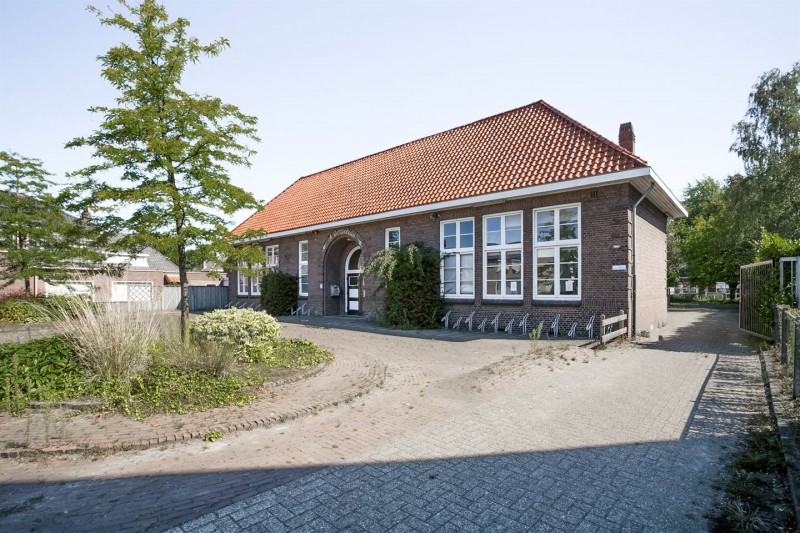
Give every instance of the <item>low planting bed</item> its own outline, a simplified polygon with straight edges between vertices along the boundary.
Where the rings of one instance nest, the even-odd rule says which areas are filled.
[[[84,410],[100,410],[121,413],[137,419],[143,419],[155,414],[167,414],[203,411],[218,407],[246,405],[253,401],[267,384],[301,378],[312,369],[333,359],[332,353],[304,340],[280,338],[280,326],[271,316],[257,311],[233,309],[212,312],[195,319],[189,334],[183,342],[177,328],[164,327],[153,314],[127,313],[99,307],[75,300],[55,323],[61,335],[20,344],[0,344],[0,410],[18,416],[29,407],[75,406]]]

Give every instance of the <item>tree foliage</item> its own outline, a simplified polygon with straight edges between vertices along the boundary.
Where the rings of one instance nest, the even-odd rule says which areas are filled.
[[[668,272],[673,272],[676,276],[687,277],[692,285],[703,287],[711,286],[718,282],[726,282],[731,288],[731,294],[735,293],[739,280],[739,267],[752,261],[754,254],[754,241],[757,237],[758,229],[750,226],[740,230],[734,222],[734,215],[726,188],[708,176],[685,188],[684,199],[689,215],[688,219],[673,221],[670,226],[670,234],[668,238]]]
[[[438,250],[428,247],[421,243],[411,243],[400,247],[381,250],[374,254],[364,267],[364,272],[372,275],[380,280],[380,286],[384,291],[386,309],[384,320],[389,326],[405,328],[433,328],[437,326],[444,310],[444,305],[441,293],[440,266],[441,258]]]
[[[251,194],[231,183],[228,172],[231,167],[248,165],[254,151],[244,143],[248,140],[257,142],[256,119],[215,97],[187,93],[180,86],[187,65],[197,63],[202,57],[215,57],[230,45],[224,37],[205,45],[187,34],[189,22],[185,17],[170,20],[164,7],[155,0],[145,0],[138,4],[118,0],[122,12],[107,14],[94,7],[90,8],[102,25],[125,31],[133,38],[134,44],[120,43],[101,56],[102,76],[117,90],[116,105],[91,107],[89,111],[103,117],[100,125],[90,136],[73,139],[67,147],[89,147],[98,162],[72,174],[77,180],[75,205],[91,207],[104,227],[113,228],[124,236],[117,244],[132,251],[150,245],[175,258],[179,269],[181,286],[182,332],[188,329],[187,251],[194,250],[196,261],[208,260],[260,264],[264,255],[255,247],[234,247],[236,239],[228,230],[231,215],[241,209],[259,209],[260,205]],[[113,185],[104,179],[110,174],[119,179]],[[121,208],[133,213],[126,219],[119,215]]]
[[[787,72],[774,69],[762,75],[750,94],[748,111],[743,119],[733,127],[737,139],[731,150],[738,154],[744,163],[745,174],[730,180],[731,197],[739,225],[754,224],[785,238],[800,238],[800,173],[800,61]]]
[[[16,280],[25,280],[25,294],[31,295],[30,279],[34,276],[63,278],[74,273],[75,261],[82,259],[99,259],[98,254],[78,245],[88,235],[91,229],[73,220],[64,213],[61,201],[48,190],[56,184],[48,178],[52,175],[45,170],[41,161],[0,150],[0,251],[0,277],[6,285]]]

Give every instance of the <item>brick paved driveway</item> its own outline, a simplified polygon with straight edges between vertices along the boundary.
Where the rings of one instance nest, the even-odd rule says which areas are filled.
[[[736,312],[697,310],[672,311],[665,339],[640,346],[624,345],[572,360],[555,352],[534,357],[518,355],[530,349],[530,343],[502,341],[450,342],[394,338],[392,348],[371,352],[370,345],[388,342],[369,333],[307,329],[307,337],[323,342],[333,336],[385,363],[385,385],[358,401],[276,427],[251,431],[213,444],[186,444],[165,450],[116,455],[99,461],[72,458],[49,466],[1,462],[4,478],[21,482],[0,484],[0,529],[25,530],[159,530],[178,525],[177,531],[291,530],[324,531],[486,531],[703,531],[706,527],[704,515],[720,496],[712,487],[721,472],[726,452],[742,433],[745,420],[764,403],[757,358],[736,329]],[[40,477],[45,483],[22,482]]]

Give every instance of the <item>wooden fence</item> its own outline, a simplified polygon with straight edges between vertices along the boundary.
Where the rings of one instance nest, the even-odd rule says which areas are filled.
[[[180,286],[155,286],[152,290],[150,301],[107,302],[102,305],[112,307],[121,308],[127,311],[168,311],[180,309]],[[191,312],[223,308],[228,305],[228,288],[215,286],[189,286],[189,307]]]
[[[604,344],[613,339],[623,335],[627,334],[627,323],[628,315],[620,311],[620,315],[608,318],[604,315],[601,315],[600,330],[600,342]]]

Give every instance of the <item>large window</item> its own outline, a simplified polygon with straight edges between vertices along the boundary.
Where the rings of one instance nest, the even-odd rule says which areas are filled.
[[[549,298],[572,299],[580,299],[580,205],[568,205],[534,210],[534,256],[535,268],[534,297],[545,299]]]
[[[265,246],[265,253],[266,261],[265,266],[267,271],[277,271],[279,266],[279,246],[277,245]]]
[[[484,216],[484,297],[497,298],[520,299],[523,293],[522,282],[523,265],[522,260],[522,212]]]
[[[385,246],[387,249],[392,248],[399,249],[401,244],[400,234],[400,230],[399,226],[394,228],[389,228],[385,230]]]
[[[302,296],[308,296],[308,241],[299,241],[299,294]]]
[[[252,295],[260,295],[260,285],[264,270],[263,269],[263,265],[253,265],[254,272],[250,279],[250,290]]]
[[[239,270],[237,273],[237,295],[242,296],[248,295],[248,287],[250,282],[249,277],[243,271]],[[246,265],[243,263],[239,263],[240,268]]]
[[[442,255],[442,292],[446,298],[463,297],[474,297],[474,218],[457,220],[443,221],[440,228],[441,240],[440,246]]]

